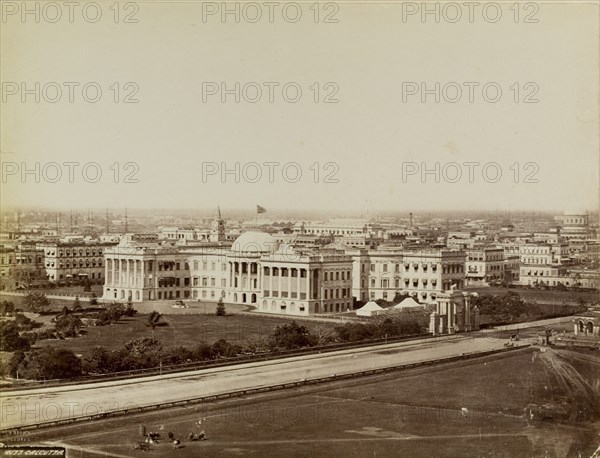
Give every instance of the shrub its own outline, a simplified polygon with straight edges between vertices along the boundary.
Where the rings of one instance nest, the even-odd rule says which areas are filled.
[[[287,350],[311,346],[316,344],[316,340],[310,334],[307,328],[299,325],[294,320],[289,324],[281,325],[276,327],[271,336],[270,342],[273,349],[285,349]]]
[[[82,367],[81,362],[72,351],[65,349],[57,349],[53,347],[44,347],[44,348],[27,353],[18,366],[19,375],[27,379],[50,379],[71,378],[82,375]]]

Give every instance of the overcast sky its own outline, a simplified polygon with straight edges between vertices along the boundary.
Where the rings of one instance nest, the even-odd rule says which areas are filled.
[[[496,11],[474,11],[472,24],[464,7],[461,19],[452,24],[456,11],[442,11],[439,24],[433,16],[412,15],[408,5],[337,3],[337,7],[321,5],[317,24],[313,3],[301,3],[302,18],[292,24],[296,10],[278,3],[270,23],[268,6],[259,2],[263,18],[251,24],[257,9],[241,9],[239,24],[232,15],[220,18],[221,3],[179,2],[120,4],[118,23],[108,3],[101,5],[102,17],[93,24],[94,9],[74,11],[72,24],[63,3],[62,17],[52,24],[57,12],[40,10],[40,23],[18,11],[4,11],[1,35],[3,205],[85,207],[205,208],[218,203],[223,207],[250,208],[258,203],[268,208],[367,209],[597,209],[599,180],[598,5],[591,3],[538,3],[539,11],[520,9],[517,23],[510,3],[501,3],[502,18],[492,23]],[[240,82],[239,104],[233,92],[221,101],[221,82],[231,89]],[[432,89],[439,83],[439,104],[432,93],[421,99],[422,82]],[[37,81],[41,89],[22,100],[22,82],[35,91]],[[96,103],[86,101],[81,87],[89,83],[85,96],[92,101],[97,86],[103,90]],[[274,101],[269,103],[268,82],[272,83]],[[223,166],[240,174],[221,175]],[[73,104],[66,83],[73,83]],[[21,176],[23,165],[35,172]],[[127,14],[138,23],[124,23]],[[298,86],[303,92],[292,104]],[[469,102],[469,87],[473,88],[473,103]],[[72,184],[69,179],[69,166],[74,172]],[[420,175],[424,166],[433,173]],[[123,103],[126,96],[138,103]],[[285,96],[281,87],[290,82]]]

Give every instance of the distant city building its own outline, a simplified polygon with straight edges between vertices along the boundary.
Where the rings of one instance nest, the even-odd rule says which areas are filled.
[[[106,243],[95,241],[74,241],[70,242],[46,242],[38,243],[37,246],[43,253],[44,257],[44,267],[46,272],[46,276],[49,281],[55,283],[62,283],[74,280],[82,280],[86,278],[93,283],[103,283],[105,270],[104,261],[104,250],[114,245],[113,243]]]
[[[380,299],[391,301],[398,294],[409,294],[417,297],[418,301],[429,302],[435,300],[437,294],[452,287],[463,288],[465,280],[465,252],[443,249],[433,249],[414,251],[397,250],[370,250],[346,251],[353,257],[353,295],[359,300],[364,301]]]
[[[467,255],[466,262],[466,273],[465,277],[467,286],[484,286],[504,281],[505,277],[505,271],[506,265],[504,257],[504,252],[503,248],[497,247],[480,247],[466,250]]]
[[[32,281],[45,277],[44,262],[44,256],[34,242],[22,242],[15,245],[0,247],[0,277],[3,285],[13,287],[21,285],[26,286]]]
[[[587,239],[593,236],[592,232],[590,231],[589,220],[589,214],[585,211],[565,211],[563,215],[563,225],[561,231],[561,236],[568,240],[575,239]]]

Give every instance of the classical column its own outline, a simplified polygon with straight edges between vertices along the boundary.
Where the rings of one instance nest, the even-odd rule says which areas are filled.
[[[299,267],[297,270],[297,289],[296,287],[297,295],[297,299],[300,300],[300,293],[301,285],[300,281],[301,275],[301,270]]]
[[[278,273],[279,271],[278,277],[279,275],[278,283],[279,285],[280,297],[283,297],[283,293],[282,295],[283,289],[283,276],[282,274],[283,268],[279,268]]]
[[[306,277],[306,299],[309,300],[311,299],[310,294],[310,282],[311,280],[310,269],[304,269],[306,274],[305,279]]]
[[[269,266],[269,296],[272,297],[273,297],[273,270],[272,266]]]
[[[142,259],[140,263],[141,272],[140,273],[140,285],[143,289],[145,286],[145,275],[146,265],[146,261]],[[142,294],[142,300],[143,298],[143,292]]]
[[[133,260],[134,265],[134,269],[133,276],[134,274],[133,281],[133,286],[136,287],[138,286],[138,272],[137,270],[138,260]]]

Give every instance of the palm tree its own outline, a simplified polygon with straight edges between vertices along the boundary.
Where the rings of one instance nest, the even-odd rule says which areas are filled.
[[[145,325],[152,328],[152,332],[153,338],[154,340],[155,334],[155,328],[158,326],[162,316],[159,312],[156,311],[152,311],[148,316],[147,323],[146,321]]]

